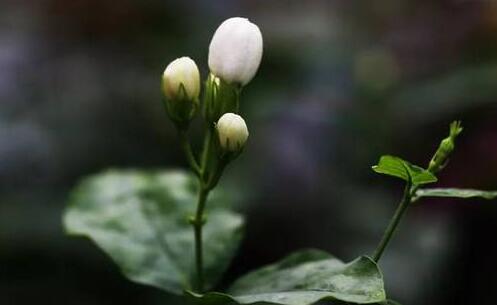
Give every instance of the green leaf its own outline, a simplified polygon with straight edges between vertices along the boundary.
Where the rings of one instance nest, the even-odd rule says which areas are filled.
[[[410,176],[414,185],[418,185],[432,183],[437,181],[437,178],[431,173],[425,169],[421,167],[412,164],[398,157],[387,155],[383,155],[380,159],[377,165],[373,166],[372,169],[376,172],[382,174],[393,176],[408,181]]]
[[[134,170],[112,170],[85,179],[78,185],[72,194],[70,204],[64,215],[64,227],[69,234],[85,236],[91,239],[111,257],[129,279],[136,282],[157,287],[172,293],[181,294],[184,289],[190,289],[195,280],[194,263],[193,229],[186,219],[195,212],[196,198],[196,183],[192,177],[180,171],[149,172]],[[206,287],[212,287],[217,281],[230,262],[241,240],[243,220],[240,215],[228,210],[222,204],[226,202],[226,197],[219,192],[214,192],[207,204],[207,222],[203,233]]]
[[[378,267],[370,258],[363,256],[349,263],[344,263],[323,251],[315,250],[304,250],[291,255],[279,262],[262,268],[247,275],[236,281],[227,294],[213,292],[203,295],[187,292],[189,296],[195,299],[202,304],[216,305],[233,304],[256,304],[309,305],[323,300],[336,301],[341,301],[358,304],[371,304],[385,301],[385,294],[382,275]]]
[[[447,188],[446,188],[433,188],[429,189],[420,189],[416,191],[416,199],[422,197],[444,197],[463,198],[467,198],[478,197],[491,200],[492,199],[497,198],[497,191],[487,191],[472,189]]]

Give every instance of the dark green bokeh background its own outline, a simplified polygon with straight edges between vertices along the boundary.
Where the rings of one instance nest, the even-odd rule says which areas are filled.
[[[88,240],[65,237],[60,221],[69,190],[84,176],[112,167],[186,167],[172,128],[161,107],[160,77],[167,63],[179,56],[189,55],[200,65],[203,77],[207,75],[207,50],[212,33],[224,19],[234,16],[247,16],[260,27],[264,37],[264,58],[259,72],[243,93],[242,111],[251,132],[246,152],[228,171],[221,183],[238,190],[242,199],[236,206],[248,216],[247,237],[226,278],[224,284],[249,270],[278,259],[293,250],[308,246],[325,249],[345,260],[373,250],[394,209],[402,187],[399,181],[375,175],[370,168],[382,153],[397,154],[418,164],[427,164],[440,139],[447,134],[449,121],[462,118],[465,128],[450,166],[442,174],[438,185],[497,189],[497,4],[492,1],[426,1],[386,0],[374,1],[326,0],[308,1],[226,0],[222,1],[54,0],[5,0],[0,3],[0,305],[45,304],[142,304],[181,304],[160,291],[128,282],[109,259]],[[474,200],[429,200],[412,208],[382,261],[389,295],[407,305],[456,304],[494,304],[497,297],[497,239],[497,203]]]

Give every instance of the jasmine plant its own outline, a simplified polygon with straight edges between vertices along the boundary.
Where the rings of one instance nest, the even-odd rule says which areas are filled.
[[[212,290],[228,266],[237,249],[242,237],[244,223],[243,216],[232,210],[229,196],[222,188],[221,178],[227,166],[237,159],[247,142],[249,134],[245,120],[238,114],[242,90],[255,75],[261,62],[263,42],[258,26],[243,18],[230,18],[222,23],[216,31],[209,46],[208,64],[210,69],[201,95],[200,73],[195,62],[187,57],[178,58],[167,66],[162,77],[162,88],[166,112],[177,132],[180,145],[191,171],[177,170],[148,171],[144,170],[111,170],[84,179],[72,193],[70,203],[64,215],[64,226],[68,234],[86,236],[92,240],[115,261],[126,277],[135,282],[156,287],[173,294],[183,295],[191,301],[209,305],[234,304],[260,304],[309,305],[321,301],[332,303],[363,304],[397,304],[388,299],[384,287],[384,280],[378,264],[408,208],[425,197],[455,197],[459,198],[480,197],[493,200],[497,193],[470,189],[444,188],[427,188],[426,185],[437,182],[437,175],[446,166],[462,128],[460,122],[452,122],[448,138],[443,139],[426,168],[415,165],[398,157],[389,155],[382,156],[373,168],[375,172],[401,179],[405,182],[402,198],[375,251],[370,255],[363,255],[346,263],[324,251],[313,249],[298,251],[278,262],[249,273],[234,282],[226,292],[216,292]],[[189,130],[192,120],[200,116],[203,122],[204,139],[201,152],[196,152],[190,143]]]

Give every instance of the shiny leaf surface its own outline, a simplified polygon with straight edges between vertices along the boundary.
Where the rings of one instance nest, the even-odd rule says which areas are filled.
[[[193,178],[181,171],[148,172],[133,170],[113,170],[84,179],[76,188],[72,194],[70,204],[64,215],[64,225],[67,232],[72,235],[86,236],[92,240],[110,256],[130,280],[140,283],[154,286],[172,293],[181,294],[183,290],[191,288],[194,281],[194,256],[193,229],[186,219],[194,213],[196,204],[196,184]],[[212,287],[217,281],[230,262],[241,240],[243,221],[241,216],[225,208],[226,197],[219,193],[212,193],[207,209],[208,221],[204,228],[204,259],[207,287]]]
[[[385,301],[385,294],[381,272],[375,263],[368,257],[360,257],[349,263],[344,263],[323,251],[315,250],[304,250],[291,255],[279,262],[262,268],[256,271],[252,272],[236,281],[227,294],[217,293],[210,293],[203,295],[191,293],[188,294],[202,304],[218,305],[225,304],[270,304],[293,305],[309,305],[323,300],[347,302],[357,304],[371,304]]]
[[[410,176],[414,185],[418,185],[432,183],[437,181],[437,178],[431,173],[425,169],[421,167],[412,164],[398,157],[387,155],[381,157],[377,165],[373,166],[372,169],[377,173],[383,174],[399,178],[408,181]]]

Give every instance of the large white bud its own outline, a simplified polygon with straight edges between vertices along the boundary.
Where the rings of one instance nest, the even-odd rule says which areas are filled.
[[[241,150],[245,144],[249,135],[246,123],[241,116],[231,113],[225,113],[218,121],[216,127],[217,128],[220,146],[225,150],[231,152],[237,152]]]
[[[188,57],[181,57],[171,62],[166,68],[163,74],[162,81],[162,85],[164,93],[169,100],[187,100],[194,101],[198,99],[200,91],[200,75],[198,67],[192,59]],[[183,91],[182,87],[184,88],[184,93]]]
[[[225,81],[231,84],[236,83],[242,85],[246,85],[254,76],[257,71],[261,61],[263,50],[263,42],[262,35],[257,25],[251,23],[247,18],[235,17],[226,20],[218,27],[211,41],[209,48],[209,55],[208,62],[211,72]]]

